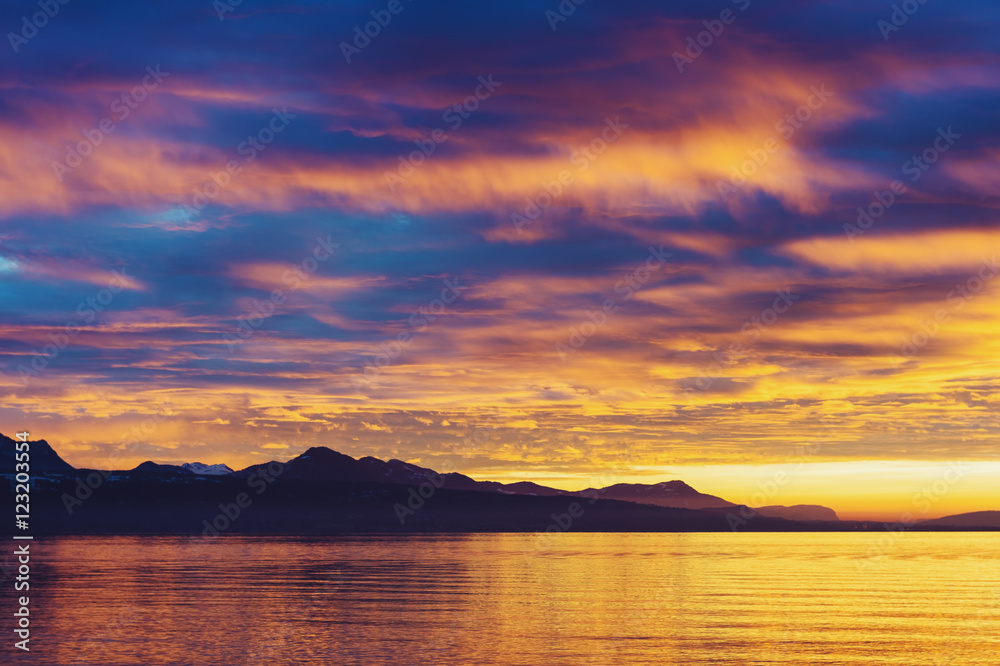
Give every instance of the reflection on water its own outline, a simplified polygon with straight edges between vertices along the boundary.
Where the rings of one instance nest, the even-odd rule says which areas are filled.
[[[178,537],[65,538],[35,542],[38,581],[32,585],[33,651],[23,664],[452,664],[1000,664],[1000,534],[902,534],[876,562],[868,559],[873,536],[864,534],[563,534],[539,552],[533,535],[470,535],[309,539],[223,537],[204,547]]]

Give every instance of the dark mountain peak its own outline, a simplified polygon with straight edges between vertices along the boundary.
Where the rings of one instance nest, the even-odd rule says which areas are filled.
[[[698,492],[693,487],[681,480],[670,480],[672,481],[662,482],[655,485],[662,488],[673,488],[682,491]]]
[[[322,446],[310,448],[298,456],[286,462],[283,476],[290,478],[315,479],[323,479],[340,482],[350,482],[359,480],[363,467],[359,462],[350,456]]]
[[[351,457],[324,446],[317,446],[308,449],[292,460],[303,460],[310,459],[317,462],[334,461],[348,461],[357,462]]]
[[[405,462],[397,459],[391,459],[384,464],[393,469],[415,473],[421,473],[434,472],[432,470],[418,466],[414,464]]]
[[[621,483],[606,487],[595,491],[603,498],[652,504],[665,507],[698,509],[705,508],[725,508],[735,506],[734,504],[718,497],[701,493],[682,481],[673,480],[654,484]],[[594,493],[595,489],[590,489],[582,493]]]
[[[800,521],[838,521],[840,520],[835,511],[829,508],[817,505],[801,505],[787,506],[778,505],[774,506],[766,506],[753,509],[758,513],[766,517],[781,518]]]
[[[145,461],[130,471],[134,473],[151,474],[182,475],[191,475],[190,471],[180,466],[160,464],[150,461]]]
[[[602,489],[602,492],[625,492],[641,494],[658,495],[702,495],[699,492],[685,482],[678,480],[669,481],[652,484],[622,483],[613,485]]]
[[[45,439],[38,440],[29,441],[31,457],[31,467],[33,471],[39,471],[63,473],[75,472],[75,468],[64,461],[49,444]],[[3,471],[13,470],[18,441],[0,434],[0,461]]]
[[[473,490],[487,492],[493,492],[500,491],[504,485],[497,482],[483,481],[477,481],[470,477],[456,472],[452,472],[444,475],[445,482],[443,487],[456,490]]]
[[[370,456],[357,459],[324,446],[314,446],[284,463],[276,462],[253,465],[230,475],[236,478],[249,478],[255,474],[270,476],[274,465],[283,466],[281,477],[336,485],[381,484],[419,486],[428,482],[447,490],[543,497],[568,496],[583,496],[671,508],[698,509],[727,509],[737,505],[718,497],[699,492],[685,482],[677,479],[653,484],[621,483],[603,488],[574,492],[557,489],[526,481],[506,484],[492,481],[478,481],[457,471],[441,474],[431,469],[397,459],[383,460]],[[187,482],[216,474],[222,479],[229,475],[230,470],[223,465],[208,466],[196,463],[183,466],[167,465],[147,461],[125,474],[134,478],[148,478],[159,477]],[[838,521],[833,510],[816,506],[773,507],[758,508],[761,517],[805,521]],[[64,462],[44,440],[31,442],[32,468],[42,471],[70,473],[76,470]],[[13,469],[16,441],[0,434],[0,459],[6,462],[4,469]],[[996,520],[994,516],[980,515],[957,517],[959,523],[978,525]]]
[[[995,529],[1000,529],[1000,511],[979,511],[948,516],[936,519],[925,520],[918,523],[918,527],[923,528],[933,527],[944,528]]]
[[[368,456],[358,460],[358,480],[367,480],[385,483],[409,483],[416,477],[418,468],[396,460],[384,461],[378,458]],[[421,478],[420,483],[425,479]]]
[[[546,496],[558,496],[570,494],[566,491],[552,488],[540,485],[533,482],[517,482],[505,484],[499,491],[508,494],[516,494]]]

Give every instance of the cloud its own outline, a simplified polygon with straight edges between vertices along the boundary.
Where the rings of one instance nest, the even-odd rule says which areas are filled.
[[[77,464],[100,465],[111,441],[172,405],[140,452],[204,458],[205,447],[234,466],[264,461],[271,451],[325,444],[354,454],[456,462],[512,478],[590,474],[624,451],[644,475],[685,465],[782,461],[789,447],[816,438],[818,420],[829,417],[827,460],[996,458],[997,292],[992,282],[957,301],[948,296],[997,251],[997,15],[985,3],[928,5],[887,43],[875,25],[886,9],[858,1],[829,5],[789,0],[767,8],[753,4],[680,73],[673,57],[713,14],[698,2],[586,4],[553,33],[540,3],[414,3],[348,64],[339,47],[369,10],[353,3],[253,4],[219,22],[209,2],[190,0],[164,6],[100,2],[84,13],[61,12],[0,75],[0,392],[3,417],[44,424]],[[962,136],[866,233],[849,238],[843,231],[948,126]],[[43,350],[121,267],[136,277],[52,359]],[[278,288],[285,299],[234,349],[225,338]],[[115,101],[141,84],[147,64],[170,74],[123,118]],[[285,278],[312,255],[319,236],[340,244],[335,256],[298,281]],[[52,164],[80,151],[106,116],[116,124],[61,181]],[[353,383],[403,331],[413,337],[362,391]],[[415,327],[410,318],[430,308],[447,278],[462,286],[461,298]],[[249,160],[248,139],[262,140],[276,110],[295,117]],[[476,428],[490,433],[489,447],[446,458]],[[632,284],[651,250],[672,254],[642,285]],[[487,98],[456,111],[489,76],[502,84]],[[783,289],[799,297],[788,310],[768,314]],[[400,159],[414,170],[392,189],[386,175],[400,173]],[[26,387],[19,368],[47,364]],[[598,327],[599,312],[609,298],[617,307]],[[586,340],[564,359],[557,345]]]

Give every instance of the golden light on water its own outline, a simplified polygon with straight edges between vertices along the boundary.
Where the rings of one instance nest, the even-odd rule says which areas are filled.
[[[982,534],[625,534],[491,535],[342,538],[321,540],[226,538],[199,550],[185,539],[163,538],[62,539],[51,542],[48,557],[56,586],[43,594],[48,613],[39,626],[51,638],[46,653],[60,663],[185,663],[298,664],[337,656],[371,664],[391,653],[401,663],[553,664],[616,663],[766,663],[790,665],[845,662],[864,664],[960,663],[979,666],[996,663],[1000,617],[999,537]]]

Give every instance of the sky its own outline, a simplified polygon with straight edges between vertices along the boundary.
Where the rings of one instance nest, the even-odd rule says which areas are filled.
[[[998,508],[1000,250],[1000,8],[989,2],[615,2],[296,2],[181,0],[172,3],[90,2],[4,3],[0,110],[0,432],[31,431],[77,466],[128,468],[144,460],[224,462],[233,467],[292,457],[314,444],[502,481],[530,479],[566,488],[682,478],[702,491],[756,504],[826,503],[850,517],[930,516]]]

